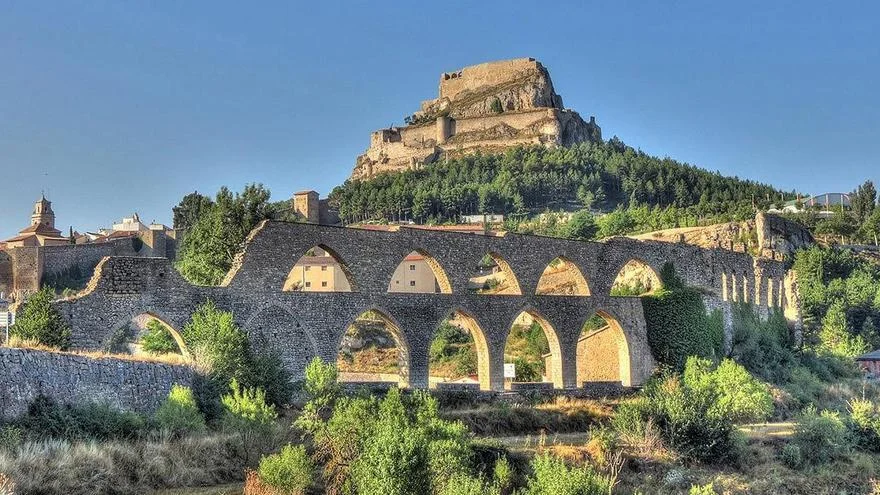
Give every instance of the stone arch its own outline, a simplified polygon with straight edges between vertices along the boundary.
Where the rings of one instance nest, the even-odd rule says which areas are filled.
[[[545,376],[549,382],[553,383],[554,388],[564,388],[562,354],[560,342],[557,334],[554,328],[546,318],[537,310],[529,306],[520,311],[509,324],[507,333],[505,339],[505,352],[514,327],[521,318],[526,315],[533,321],[540,326],[546,339],[549,349],[549,353],[543,356],[545,365]]]
[[[320,355],[318,345],[313,335],[300,323],[299,319],[290,308],[277,302],[273,302],[262,306],[253,312],[243,324],[242,329],[246,333],[253,348],[256,352],[269,354],[274,353],[278,355],[287,371],[294,377],[303,377],[306,366],[313,358]]]
[[[408,387],[410,382],[409,364],[410,362],[410,348],[405,335],[400,324],[392,317],[388,311],[378,306],[372,306],[354,316],[343,329],[335,348],[338,356],[342,349],[346,335],[349,329],[354,328],[355,324],[364,317],[373,317],[381,321],[384,325],[385,331],[391,335],[398,353],[398,385],[401,387]],[[369,381],[378,381],[376,380],[366,380]]]
[[[439,329],[440,325],[450,318],[457,317],[468,331],[474,343],[477,361],[477,374],[479,382],[479,388],[482,390],[491,390],[491,386],[489,345],[481,326],[473,315],[460,307],[455,307],[439,322],[435,325],[435,329]]]
[[[357,288],[349,266],[334,249],[322,243],[314,246],[305,252],[296,262],[286,277],[282,291],[325,292],[356,292]]]
[[[441,293],[448,294],[452,293],[452,286],[446,272],[438,260],[423,249],[419,248],[409,253],[394,270],[388,285],[388,292],[400,292]],[[426,290],[429,283],[432,290]],[[427,279],[433,276],[433,280]]]
[[[110,329],[101,343],[101,349],[107,349],[111,341],[116,335],[118,330],[130,323],[140,316],[147,316],[161,323],[175,341],[183,357],[187,359],[191,359],[191,355],[183,338],[181,330],[173,323],[174,320],[158,310],[152,309],[130,312],[127,316],[117,319]]]
[[[630,348],[626,333],[620,324],[618,319],[607,311],[600,309],[586,320],[582,328],[582,332],[577,342],[576,354],[577,358],[577,387],[589,382],[618,382],[625,387],[632,387],[632,368]],[[593,325],[597,318],[602,321],[602,325]]]
[[[476,287],[479,294],[502,295],[522,295],[521,287],[517,277],[512,269],[510,265],[502,255],[494,251],[490,251],[483,257],[489,259],[493,262],[494,266],[491,273],[487,276],[482,275],[475,277],[471,277],[469,281],[472,287]],[[495,280],[499,278],[493,275],[497,273],[501,273],[502,282],[497,286],[503,288],[500,290],[491,289],[487,290],[480,289],[484,281]]]
[[[536,290],[536,295],[561,295],[590,296],[590,292],[589,285],[578,265],[568,258],[563,256],[559,256],[550,261],[544,270],[538,282]]]
[[[640,296],[652,293],[662,287],[662,282],[657,270],[647,262],[639,258],[631,258],[619,269],[613,280],[611,287],[610,295],[615,296]]]

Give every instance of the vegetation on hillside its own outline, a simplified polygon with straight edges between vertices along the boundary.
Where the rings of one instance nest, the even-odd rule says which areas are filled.
[[[754,206],[767,206],[783,193],[764,184],[724,176],[666,158],[653,157],[630,147],[615,138],[605,143],[584,143],[567,148],[515,147],[502,154],[484,155],[478,154],[449,160],[419,170],[380,175],[367,181],[349,180],[331,193],[330,199],[346,223],[379,220],[396,221],[408,219],[423,223],[453,221],[463,214],[498,213],[515,217],[546,210],[597,209],[612,210],[619,205],[626,207],[649,205],[661,207],[692,208],[689,212],[699,216],[734,214],[742,209],[751,212]]]

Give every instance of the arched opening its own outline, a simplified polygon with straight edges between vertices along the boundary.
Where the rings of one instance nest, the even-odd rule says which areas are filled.
[[[308,364],[318,353],[317,346],[312,335],[300,322],[290,309],[277,303],[273,303],[263,307],[253,313],[245,322],[242,327],[247,334],[255,352],[262,356],[270,356],[279,358],[287,371],[294,377],[302,377]]]
[[[559,295],[582,296],[590,296],[590,291],[586,280],[578,266],[570,260],[564,257],[557,257],[545,268],[538,282],[536,291],[536,295]]]
[[[471,315],[460,310],[452,311],[439,326],[429,348],[429,385],[433,388],[478,388],[484,390],[490,390],[489,375],[488,346],[481,328]]]
[[[554,330],[547,320],[534,311],[526,310],[519,314],[512,325],[506,341],[504,355],[505,377],[505,389],[521,389],[533,387],[541,387],[542,382],[549,387],[563,388],[560,344]]]
[[[771,308],[775,308],[774,291],[774,281],[772,277],[768,277],[766,282],[767,286],[767,307]]]
[[[722,300],[724,301],[728,301],[728,278],[726,274],[727,273],[722,273],[721,276],[721,284]]]
[[[732,297],[733,302],[739,302],[740,293],[738,288],[737,275],[734,273],[731,278],[732,280],[732,285],[731,289]]]
[[[317,245],[307,251],[297,262],[288,274],[283,287],[282,291],[323,292],[351,292],[355,290],[350,271],[347,266],[335,251],[324,245]]]
[[[340,381],[352,383],[374,383],[407,387],[409,382],[409,352],[402,332],[397,324],[385,313],[377,309],[371,309],[358,316],[348,327],[340,342],[337,360]]]
[[[176,359],[189,360],[189,354],[180,332],[167,322],[150,312],[145,312],[137,315],[116,325],[103,346],[103,351],[112,354],[124,354],[136,356],[165,357],[173,360]]]
[[[388,292],[411,293],[451,293],[452,289],[447,275],[438,261],[421,248],[409,253],[396,268],[389,283]]]
[[[604,311],[598,311],[586,320],[577,343],[577,387],[614,383],[629,387],[631,383],[629,348],[624,332],[616,319]]]
[[[481,258],[478,266],[474,267],[474,271],[473,275],[469,280],[468,287],[470,291],[480,294],[489,295],[522,295],[518,280],[508,262],[498,254],[493,252],[489,252]]]
[[[618,273],[612,285],[611,292],[611,296],[642,296],[650,294],[663,287],[660,278],[656,271],[645,262],[637,259],[632,259],[623,266]]]
[[[747,275],[742,275],[742,302],[747,303],[751,303],[749,295],[749,281]]]

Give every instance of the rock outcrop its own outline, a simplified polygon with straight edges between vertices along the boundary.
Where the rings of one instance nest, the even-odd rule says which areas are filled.
[[[373,132],[369,149],[357,159],[351,178],[365,179],[380,173],[416,169],[439,159],[478,151],[497,152],[516,145],[537,144],[550,146],[601,141],[601,130],[593,117],[587,123],[576,112],[564,108],[562,98],[555,92],[548,70],[533,58],[523,58],[479,64],[441,75],[438,98],[422,102],[420,110],[406,119],[407,126],[384,129]]]

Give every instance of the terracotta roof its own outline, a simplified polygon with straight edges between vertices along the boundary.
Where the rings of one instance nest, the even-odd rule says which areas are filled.
[[[855,358],[856,361],[880,361],[880,349],[861,355]]]
[[[32,225],[24,229],[19,232],[20,234],[35,233],[43,235],[60,235],[61,231],[48,226],[41,223],[41,224]]]

